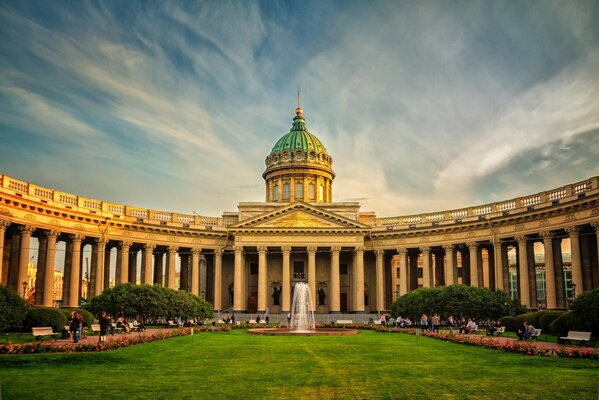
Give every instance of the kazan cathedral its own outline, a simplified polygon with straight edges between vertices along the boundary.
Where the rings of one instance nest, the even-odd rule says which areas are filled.
[[[205,297],[217,311],[287,313],[291,307],[293,284],[306,281],[310,289],[316,314],[373,313],[389,310],[395,298],[419,287],[438,287],[457,283],[506,291],[530,309],[566,309],[577,294],[599,287],[599,177],[498,202],[413,215],[378,217],[372,212],[361,212],[359,202],[333,202],[333,159],[319,139],[308,131],[302,109],[297,107],[290,131],[277,140],[265,161],[265,202],[240,202],[236,212],[225,212],[219,217],[180,214],[96,200],[35,185],[0,174],[0,284],[11,286],[35,305],[74,307],[112,285],[126,282],[163,285]],[[61,297],[57,299],[53,286],[55,270],[63,271]],[[36,250],[38,263],[31,275],[31,261]]]

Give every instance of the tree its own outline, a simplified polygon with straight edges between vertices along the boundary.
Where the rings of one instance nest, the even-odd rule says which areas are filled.
[[[20,327],[26,312],[27,306],[24,300],[13,289],[8,286],[0,285],[0,331],[4,331],[8,329],[14,329]]]
[[[582,328],[586,331],[591,331],[595,335],[599,335],[599,288],[593,290],[587,291],[577,296],[572,305],[572,311],[580,322]]]
[[[199,297],[183,291],[178,291],[158,285],[136,285],[125,283],[106,290],[100,295],[92,298],[86,308],[97,315],[103,310],[112,315],[122,315],[128,318],[135,318],[147,324],[156,323],[163,320],[172,319],[178,316],[187,319],[195,318],[199,319],[212,318],[212,305]]]
[[[453,285],[448,287],[438,288],[420,288],[398,298],[392,306],[392,316],[406,316],[416,321],[423,314],[439,313],[443,319],[451,315],[457,318],[473,318],[477,320],[492,320],[508,315],[516,315],[524,311],[523,306],[509,298],[508,294],[502,291],[493,291],[487,288],[478,288],[465,285]]]

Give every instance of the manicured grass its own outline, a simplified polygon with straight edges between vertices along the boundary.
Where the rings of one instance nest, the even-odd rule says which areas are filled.
[[[483,349],[414,336],[363,331],[359,335],[344,337],[264,337],[247,335],[243,329],[228,333],[204,333],[161,341],[110,352],[82,354],[44,354],[21,356],[0,356],[0,373],[3,399],[137,399],[160,398],[237,399],[249,398],[260,399],[393,399],[397,398],[490,399],[587,399],[596,398],[599,379],[599,361],[550,357],[538,358]]]

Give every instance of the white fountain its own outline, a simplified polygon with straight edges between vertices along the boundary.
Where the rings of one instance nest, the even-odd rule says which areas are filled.
[[[291,312],[291,321],[290,328],[292,332],[303,333],[314,332],[316,329],[311,295],[309,287],[305,282],[297,282],[295,286]]]

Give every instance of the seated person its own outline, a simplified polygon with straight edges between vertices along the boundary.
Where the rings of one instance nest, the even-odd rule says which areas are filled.
[[[528,324],[528,327],[525,332],[523,336],[525,341],[536,335],[536,330],[532,324]]]
[[[528,330],[528,325],[527,321],[523,321],[522,325],[517,329],[516,333],[519,339],[520,340],[526,340],[527,338],[525,339],[525,335]]]
[[[498,330],[499,326],[499,322],[495,321],[492,321],[486,331],[487,336],[493,336],[494,333]]]
[[[256,316],[256,322],[258,325],[261,321],[260,316]]]
[[[476,331],[478,328],[478,327],[475,321],[471,319],[470,319],[466,327],[467,331],[467,333],[471,333]]]

